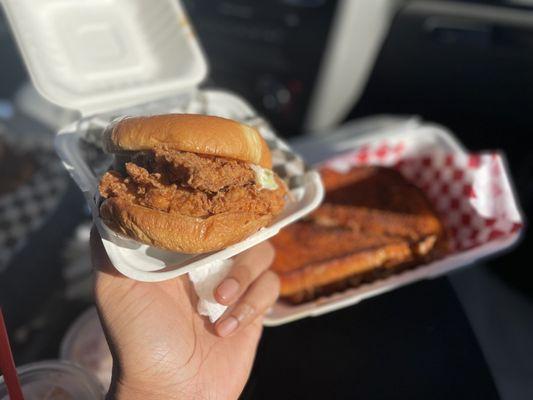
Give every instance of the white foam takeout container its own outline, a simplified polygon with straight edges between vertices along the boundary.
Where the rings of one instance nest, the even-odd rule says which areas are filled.
[[[318,206],[323,196],[323,189],[318,172],[301,170],[301,185],[292,191],[294,198],[272,224],[238,243],[220,251],[198,255],[178,254],[148,246],[120,236],[106,227],[99,218],[97,188],[99,177],[111,163],[111,158],[103,157],[101,168],[95,168],[85,149],[83,127],[123,115],[145,115],[175,112],[203,113],[228,117],[256,125],[267,140],[276,141],[282,153],[290,153],[290,149],[276,137],[269,127],[246,102],[227,92],[198,90],[198,86],[207,75],[207,64],[182,7],[177,0],[160,0],[152,2],[141,0],[99,0],[95,1],[71,0],[1,0],[15,37],[34,85],[44,98],[63,107],[78,110],[83,118],[61,130],[56,139],[56,149],[67,169],[86,197],[107,252],[113,264],[124,275],[141,281],[159,281],[173,278],[213,261],[227,259],[273,236],[283,227],[308,213]]]
[[[519,239],[523,231],[523,217],[518,204],[508,168],[502,155],[498,153],[492,153],[484,157],[494,157],[501,171],[501,183],[505,200],[504,219],[500,221],[508,233],[489,240],[486,236],[479,244],[455,249],[452,253],[443,258],[400,273],[320,298],[298,305],[292,305],[279,299],[265,318],[264,323],[268,326],[277,326],[308,317],[314,317],[353,305],[363,300],[420,280],[434,278],[484,258],[501,252],[513,246]],[[437,125],[420,122],[415,118],[391,124],[376,124],[379,128],[373,131],[365,127],[366,132],[358,136],[350,135],[350,125],[340,129],[340,135],[333,139],[317,143],[317,148],[307,144],[307,152],[319,154],[328,158],[319,157],[322,165],[341,171],[351,164],[350,158],[359,150],[365,148],[378,148],[384,141],[412,145],[406,150],[405,159],[415,158],[425,154],[437,159],[442,155],[454,154],[455,160],[470,156],[468,152],[454,137],[449,131]],[[482,197],[474,205],[478,212],[484,213]],[[433,200],[438,197],[430,186],[429,191]],[[394,165],[385,161],[376,163],[382,165]],[[412,174],[427,172],[414,170]],[[446,226],[448,217],[444,219]],[[367,164],[374,164],[371,160]]]

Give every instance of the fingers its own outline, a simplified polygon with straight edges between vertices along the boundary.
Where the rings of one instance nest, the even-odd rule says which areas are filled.
[[[240,297],[259,276],[270,267],[274,257],[274,250],[272,245],[268,242],[263,242],[248,251],[237,256],[234,261],[234,265],[229,273],[216,289],[214,295],[215,299],[221,304],[226,305],[230,305],[236,302]]]
[[[274,272],[267,270],[262,273],[250,286],[248,289],[235,305],[225,313],[219,321],[215,325],[215,330],[218,335],[224,337],[234,334],[248,325],[258,317],[263,315],[274,303],[278,297],[280,288],[279,279]]]

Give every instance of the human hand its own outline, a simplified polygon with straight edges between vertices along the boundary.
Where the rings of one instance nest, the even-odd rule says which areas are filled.
[[[95,284],[95,294],[97,306],[114,359],[113,382],[108,397],[112,399],[237,399],[244,387],[249,375],[262,329],[263,314],[275,301],[279,292],[279,282],[277,276],[268,269],[273,259],[274,253],[272,246],[265,242],[236,257],[232,270],[215,291],[217,302],[231,306],[214,326],[196,312],[197,297],[191,284],[186,276],[163,282],[151,283],[135,281],[119,274],[110,263],[97,231],[93,228],[91,235],[91,247],[93,263],[96,271]]]

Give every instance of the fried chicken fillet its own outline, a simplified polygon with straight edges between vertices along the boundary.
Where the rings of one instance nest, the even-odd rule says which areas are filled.
[[[168,213],[204,218],[226,212],[252,212],[259,215],[278,214],[284,206],[284,192],[279,190],[260,190],[257,184],[254,171],[245,163],[240,161],[197,155],[193,153],[177,152],[170,153],[166,148],[154,148],[153,158],[148,153],[142,157],[134,157],[135,162],[125,162],[125,178],[117,171],[107,172],[102,179],[99,188],[102,197],[123,199],[134,204]]]
[[[281,231],[272,241],[277,251],[272,268],[281,278],[281,296],[293,303],[298,303],[351,286],[412,267],[445,252],[446,244],[443,226],[423,193],[415,186],[409,183],[396,170],[379,167],[356,167],[344,174],[324,168],[321,173],[326,190],[325,202],[306,220],[298,222]]]
[[[285,203],[286,189],[284,183],[269,168],[269,158],[261,166],[249,161],[249,157],[233,158],[225,157],[226,151],[219,155],[200,143],[198,152],[182,151],[188,147],[183,132],[192,137],[191,130],[200,129],[194,123],[209,121],[207,127],[220,133],[221,127],[228,129],[241,127],[235,122],[213,116],[168,116],[157,124],[153,125],[155,117],[146,117],[139,122],[145,130],[147,125],[159,139],[149,146],[138,145],[139,151],[122,151],[116,156],[115,169],[106,173],[100,181],[99,192],[105,200],[100,209],[101,216],[109,227],[136,240],[170,250],[188,253],[197,253],[217,250],[239,241],[267,224],[282,211]],[[174,130],[171,140],[162,141],[161,126],[168,126],[169,117]],[[261,181],[258,171],[271,179],[266,184]],[[218,135],[219,144],[232,147]]]

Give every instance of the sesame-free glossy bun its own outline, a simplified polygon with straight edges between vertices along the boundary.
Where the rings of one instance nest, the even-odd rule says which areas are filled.
[[[123,199],[113,197],[104,201],[100,208],[100,217],[112,230],[146,244],[176,252],[194,254],[219,250],[242,240],[270,223],[274,215],[260,215],[250,212],[228,212],[213,215],[207,218],[199,218],[176,214],[170,214],[131,203]]]
[[[235,121],[219,117],[193,114],[168,114],[143,117],[129,117],[122,119],[104,133],[105,151],[112,153],[118,153],[126,151],[142,151],[151,150],[157,146],[163,145],[170,149],[220,157],[235,159],[258,165],[265,168],[272,168],[272,164],[270,151],[265,141],[255,128],[240,123]]]

